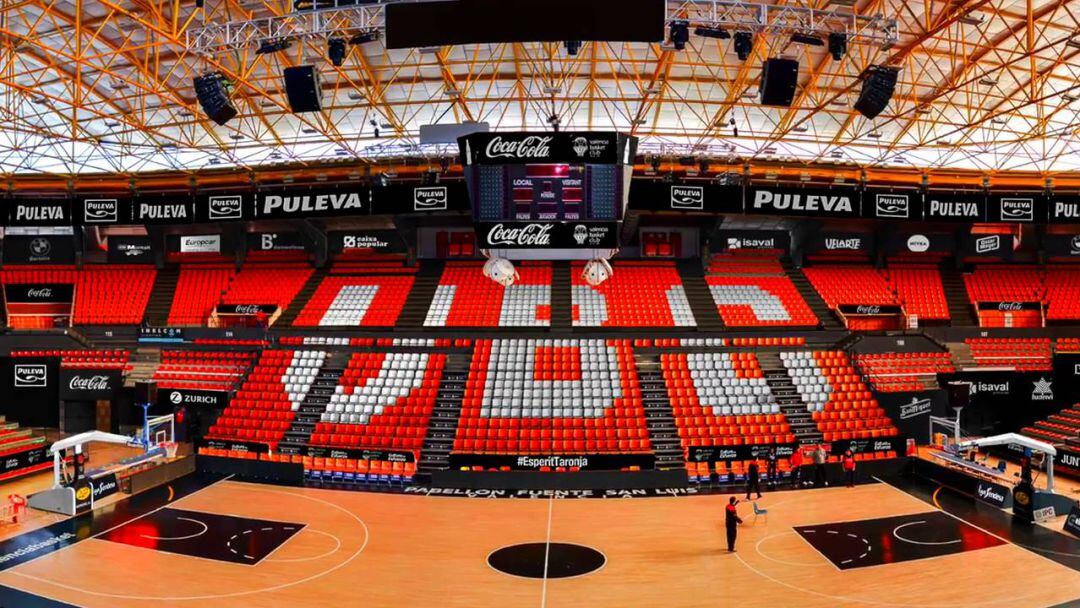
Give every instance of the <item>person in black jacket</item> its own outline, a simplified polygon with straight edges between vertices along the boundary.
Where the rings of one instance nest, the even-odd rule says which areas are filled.
[[[756,491],[759,499],[762,497],[760,481],[760,471],[758,462],[756,460],[752,460],[749,466],[747,476],[747,483],[746,498],[748,501],[751,497],[751,492]]]
[[[771,488],[775,487],[778,485],[777,454],[775,446],[769,448],[767,455],[767,485]]]
[[[737,533],[737,525],[741,524],[742,520],[738,517],[736,506],[738,502],[737,498],[733,496],[729,498],[729,503],[725,509],[725,521],[727,541],[728,548],[728,552],[734,552]]]

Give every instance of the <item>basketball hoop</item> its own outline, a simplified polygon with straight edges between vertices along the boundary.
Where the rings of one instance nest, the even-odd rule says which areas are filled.
[[[167,458],[170,459],[175,458],[178,450],[178,443],[170,441],[166,442],[163,442],[157,445],[164,449]]]

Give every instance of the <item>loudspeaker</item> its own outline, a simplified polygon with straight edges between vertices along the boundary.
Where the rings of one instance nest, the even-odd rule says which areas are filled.
[[[308,65],[286,68],[283,73],[286,91],[290,107],[293,113],[316,112],[321,110],[322,96],[318,73],[313,66]]]
[[[135,381],[135,405],[140,406],[145,403],[156,405],[157,397],[157,386],[155,381]]]
[[[229,99],[224,77],[219,72],[214,72],[195,77],[193,80],[196,96],[202,108],[209,118],[218,124],[222,126],[239,113]]]
[[[763,67],[761,89],[761,105],[789,107],[793,100],[797,82],[799,62],[794,59],[771,58],[765,61]]]
[[[866,117],[872,119],[879,115],[887,106],[893,94],[897,81],[898,67],[872,66],[863,75],[862,87],[857,100],[853,107]]]
[[[958,382],[955,381],[947,383],[949,407],[955,408],[960,407],[966,408],[970,403],[970,398],[971,384],[967,382]]]

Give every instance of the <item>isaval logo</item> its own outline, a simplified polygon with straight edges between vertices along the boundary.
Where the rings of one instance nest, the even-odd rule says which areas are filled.
[[[439,186],[437,187],[420,187],[414,188],[414,210],[421,211],[446,210],[448,203],[448,194],[446,186]]]

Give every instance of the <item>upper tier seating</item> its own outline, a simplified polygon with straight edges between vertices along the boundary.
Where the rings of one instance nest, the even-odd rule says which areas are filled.
[[[311,445],[361,449],[407,451],[413,454],[410,470],[415,470],[415,462],[419,455],[436,398],[446,355],[439,353],[376,353],[364,352],[353,354],[320,421],[310,439]]]
[[[779,260],[780,251],[737,251],[712,255],[707,270],[706,281],[724,324],[731,327],[748,326],[817,326],[819,321],[786,274]]]
[[[324,279],[303,309],[293,322],[293,326],[372,326],[391,327],[395,325],[414,283],[414,276],[329,276]]]
[[[922,265],[899,265],[886,269],[877,269],[867,265],[845,265],[841,266],[817,266],[804,269],[804,273],[829,307],[835,309],[842,305],[900,305],[906,314],[917,315],[920,320],[949,320],[948,308],[939,272],[936,268]],[[874,321],[857,319],[862,325],[848,325],[853,329],[881,329],[867,324]]]
[[[464,396],[453,451],[466,453],[533,454],[647,453],[651,451],[636,370],[629,342],[624,340],[578,340],[566,339],[518,340],[477,340]]]
[[[746,444],[793,443],[795,439],[765,379],[756,356],[752,353],[679,353],[661,355],[661,362],[669,397],[677,428],[684,448],[692,446],[726,446]]]
[[[613,276],[596,287],[587,284],[581,275],[584,263],[576,262],[571,266],[572,312],[573,326],[636,327],[691,327],[696,325],[680,276],[672,262],[630,262],[616,261],[613,265]]]
[[[306,263],[250,263],[237,272],[227,265],[182,265],[168,322],[172,325],[203,325],[217,304],[256,304],[275,305],[285,310],[303,287],[314,270]]]
[[[1080,319],[1080,269],[1073,265],[1050,266],[1046,272],[1045,277],[1047,306],[1046,311],[1046,320],[1051,321],[1075,321]]]
[[[1033,302],[1040,303],[1046,301],[1046,290],[1042,271],[1035,267],[1000,265],[1002,266],[982,266],[963,276],[970,301],[977,308],[979,302]],[[978,312],[980,327],[1042,327],[1042,312],[1038,310],[1026,310],[1010,311],[988,310]]]
[[[897,293],[897,298],[907,313],[917,315],[920,320],[948,320],[950,317],[940,273],[937,267],[913,265],[894,265],[881,271]]]
[[[477,327],[549,326],[551,315],[551,288],[552,274],[550,262],[517,263],[516,267],[520,277],[514,284],[506,288],[485,277],[482,272],[483,262],[448,262],[433,297],[424,325],[430,327],[446,326]]]
[[[986,366],[1014,368],[1018,371],[1052,371],[1052,347],[1050,338],[969,338],[964,341],[969,347],[973,358],[979,365]]]
[[[11,357],[61,357],[60,368],[69,369],[115,370],[128,371],[132,368],[129,364],[130,351],[117,349],[95,350],[84,349],[80,350],[53,350],[11,350]]]
[[[140,265],[120,265],[98,266],[88,265],[79,270],[69,267],[48,267],[24,268],[9,266],[0,271],[0,281],[4,284],[74,284],[74,295],[72,323],[77,325],[138,324],[142,322],[143,316],[156,276],[156,271],[152,266]],[[15,328],[19,323],[15,317],[8,320]],[[33,328],[42,325],[30,323]]]
[[[872,388],[880,392],[924,391],[936,386],[936,374],[955,372],[949,352],[906,352],[904,353],[863,353],[854,355],[854,359],[866,380],[870,382]]]
[[[258,361],[229,405],[208,432],[207,437],[213,439],[232,439],[267,443],[273,451],[289,428],[296,412],[307,394],[327,355],[325,351],[268,349],[263,351]]]
[[[207,390],[232,390],[256,357],[256,353],[252,351],[206,351],[184,350],[162,350],[161,355],[161,363],[154,373],[153,378],[161,388],[173,388]]]
[[[1045,419],[1022,429],[1020,433],[1036,439],[1048,442],[1055,446],[1066,445],[1074,450],[1080,449],[1080,404],[1075,404],[1055,414],[1051,415]]]
[[[858,375],[843,351],[798,351],[780,353],[781,360],[821,432],[826,442],[862,438],[893,436],[899,433]]]

